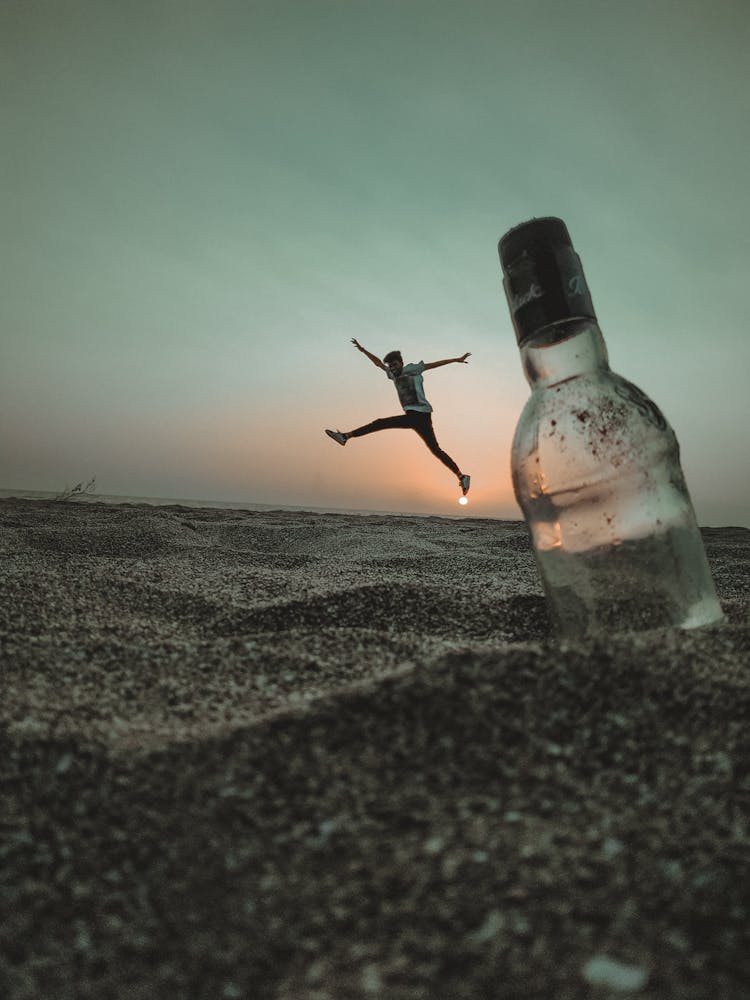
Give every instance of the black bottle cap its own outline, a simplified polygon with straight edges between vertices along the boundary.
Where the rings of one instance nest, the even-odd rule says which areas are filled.
[[[535,333],[547,326],[565,320],[575,318],[597,320],[580,261],[574,249],[566,225],[560,218],[548,217],[530,220],[509,230],[500,240],[498,248],[504,276],[504,286],[519,346],[523,346]]]

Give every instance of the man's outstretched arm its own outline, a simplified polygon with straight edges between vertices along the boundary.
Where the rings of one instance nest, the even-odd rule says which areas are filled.
[[[424,370],[432,369],[452,363],[467,363],[467,358],[471,356],[471,352],[468,352],[460,357],[442,360],[430,363],[424,364]]]
[[[379,369],[383,370],[387,369],[381,360],[367,350],[354,338],[352,338],[352,342],[358,350],[370,359]]]

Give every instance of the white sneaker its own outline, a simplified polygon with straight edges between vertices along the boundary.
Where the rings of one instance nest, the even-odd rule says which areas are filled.
[[[464,497],[468,493],[470,486],[470,476],[465,474],[460,477],[460,483]]]
[[[347,440],[347,436],[343,433],[339,431],[334,431],[326,428],[325,432],[327,435],[338,443],[343,446],[345,445]]]

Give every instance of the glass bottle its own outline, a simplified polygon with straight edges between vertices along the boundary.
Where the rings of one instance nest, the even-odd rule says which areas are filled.
[[[680,464],[677,438],[658,407],[640,389],[612,371],[581,266],[566,227],[560,219],[540,217],[509,230],[498,243],[505,289],[531,394],[518,423],[512,447],[512,474],[515,494],[528,526],[555,631],[567,637],[672,626],[694,628],[724,621]]]

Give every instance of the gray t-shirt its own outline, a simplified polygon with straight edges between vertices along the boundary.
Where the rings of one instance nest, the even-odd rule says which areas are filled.
[[[404,365],[401,374],[396,377],[390,370],[386,369],[387,376],[394,382],[402,406],[405,411],[410,410],[421,412],[430,413],[433,409],[424,394],[422,373],[425,367],[424,361]]]

